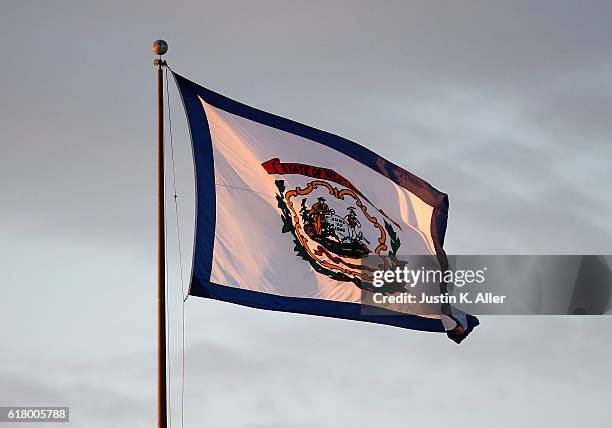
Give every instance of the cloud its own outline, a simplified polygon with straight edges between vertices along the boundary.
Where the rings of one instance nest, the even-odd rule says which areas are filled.
[[[240,348],[200,341],[189,346],[186,353],[185,416],[186,426],[201,425],[236,427],[314,426],[333,427],[341,423],[357,427],[389,425],[401,420],[429,426],[485,424],[493,420],[501,427],[539,422],[561,427],[595,423],[605,418],[606,377],[611,374],[605,357],[611,351],[609,341],[596,339],[607,337],[607,326],[595,317],[568,318],[548,317],[485,317],[479,331],[461,346],[456,346],[443,336],[367,324],[294,315],[292,325],[272,333],[265,327],[242,326],[259,340]],[[32,403],[70,405],[73,426],[144,426],[153,423],[155,416],[155,370],[152,355],[137,353],[107,361],[75,364],[68,361],[46,361],[39,368],[29,359],[21,359],[7,353],[2,372],[2,402],[26,405]],[[174,424],[180,419],[180,355],[173,354],[172,393]],[[269,322],[282,321],[287,315],[243,309],[244,313],[257,312]],[[522,408],[514,420],[498,420],[497,416],[513,408]],[[560,404],[569,401],[588,408],[588,414]]]

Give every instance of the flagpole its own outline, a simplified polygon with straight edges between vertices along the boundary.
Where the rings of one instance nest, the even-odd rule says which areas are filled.
[[[153,63],[157,66],[158,94],[158,428],[167,428],[167,386],[166,363],[166,295],[165,272],[165,212],[164,165],[164,152],[163,139],[164,135],[163,106],[163,68],[167,63],[160,58],[168,51],[168,44],[163,40],[156,40],[153,44],[153,52],[159,56]]]

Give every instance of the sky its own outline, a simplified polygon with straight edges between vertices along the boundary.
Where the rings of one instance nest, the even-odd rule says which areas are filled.
[[[0,405],[70,405],[72,427],[153,426],[156,416],[156,209],[156,87],[151,42],[159,37],[169,42],[168,62],[177,72],[234,99],[357,141],[419,176],[450,196],[446,251],[450,254],[612,254],[612,167],[612,3],[604,1],[404,1],[400,2],[64,1],[5,0],[0,18],[2,44],[0,193],[2,204],[0,259]],[[262,311],[191,297],[185,303],[185,363],[184,426],[271,428],[275,427],[458,426],[600,426],[607,418],[612,338],[606,317],[481,317],[482,324],[459,347],[441,335],[347,321]],[[175,87],[169,84],[183,249],[190,255],[193,216],[193,180],[188,130]],[[168,240],[169,261],[171,410],[173,427],[181,423],[181,287],[175,235]],[[170,227],[175,207],[168,205]]]

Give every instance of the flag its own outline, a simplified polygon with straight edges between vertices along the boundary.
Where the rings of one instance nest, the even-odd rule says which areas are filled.
[[[426,316],[384,310],[373,313],[364,310],[359,259],[366,256],[381,256],[397,254],[423,254],[435,256],[442,266],[448,266],[443,247],[449,198],[424,181],[364,147],[341,137],[251,107],[218,94],[174,73],[188,119],[192,142],[196,184],[196,221],[190,294],[262,309],[315,315],[371,322],[430,332],[445,332],[458,343],[479,323],[476,318],[451,309],[442,314]]]

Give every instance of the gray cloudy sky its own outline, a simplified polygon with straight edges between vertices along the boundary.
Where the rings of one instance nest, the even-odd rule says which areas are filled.
[[[150,43],[161,36],[171,44],[167,60],[178,72],[238,100],[353,139],[419,175],[449,195],[451,205],[446,247],[448,253],[555,254],[612,254],[612,144],[612,4],[608,1],[237,2],[221,1],[8,1],[2,3],[0,35],[2,41],[0,193],[1,197],[0,402],[6,405],[70,405],[73,427],[151,427],[155,419],[155,80]],[[502,426],[602,426],[608,419],[611,338],[607,317],[483,317],[481,326],[459,347],[442,336],[345,321],[261,311],[191,297],[187,302],[185,426],[237,427]],[[176,90],[171,86],[178,178],[185,246],[190,246],[193,201],[188,133]],[[180,285],[176,268],[175,241],[171,239],[172,401],[174,424],[179,422]]]

